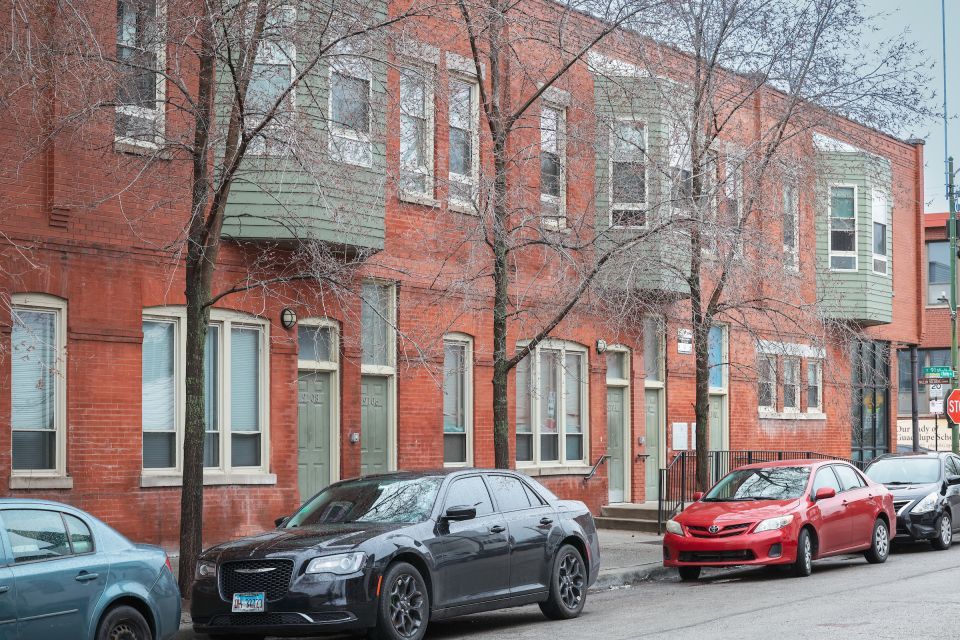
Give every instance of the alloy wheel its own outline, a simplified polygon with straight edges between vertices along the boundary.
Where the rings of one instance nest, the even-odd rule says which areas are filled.
[[[812,544],[809,535],[804,537],[804,543],[802,551],[803,556],[804,566],[807,570],[809,572],[812,567]]]
[[[584,576],[583,563],[577,554],[571,552],[565,555],[561,561],[558,574],[560,597],[565,607],[570,610],[577,610],[583,597],[585,581]]]
[[[424,623],[424,614],[423,610],[425,599],[415,578],[409,574],[400,574],[396,579],[391,587],[389,598],[389,606],[392,625],[398,634],[404,637],[415,637]]]
[[[877,553],[881,558],[885,557],[888,553],[889,541],[886,525],[881,522],[875,527],[875,538],[874,542]]]
[[[940,519],[940,535],[941,541],[944,546],[949,546],[952,541],[952,521],[944,514]]]
[[[109,640],[140,640],[136,632],[130,625],[125,622],[120,622],[111,629],[108,636]]]

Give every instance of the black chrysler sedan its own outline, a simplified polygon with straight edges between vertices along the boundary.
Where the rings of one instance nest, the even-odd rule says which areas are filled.
[[[395,640],[421,640],[429,621],[489,610],[537,603],[549,619],[578,617],[584,606],[587,590],[599,574],[599,545],[593,517],[582,502],[561,500],[531,478],[511,471],[462,469],[433,472],[401,472],[342,481],[323,489],[290,517],[279,520],[276,530],[218,545],[203,552],[197,566],[191,601],[194,630],[218,638],[261,638],[265,636],[311,636],[348,631],[366,631],[376,638]]]
[[[929,540],[935,549],[944,550],[951,546],[953,535],[960,527],[960,457],[950,453],[928,453],[891,454],[879,457],[869,465],[865,471],[866,475],[876,482],[884,484],[893,494],[894,506],[897,513],[896,541]]]

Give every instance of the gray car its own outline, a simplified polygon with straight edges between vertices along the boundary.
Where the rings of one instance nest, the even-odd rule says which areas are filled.
[[[177,632],[180,618],[180,594],[166,554],[158,547],[134,544],[110,527],[84,511],[56,502],[20,499],[0,499],[0,640],[82,640],[86,639],[165,640]]]

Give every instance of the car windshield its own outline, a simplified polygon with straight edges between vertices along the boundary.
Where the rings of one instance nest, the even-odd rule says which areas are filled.
[[[772,467],[735,470],[726,476],[705,495],[704,500],[713,502],[736,501],[785,500],[798,498],[804,493],[810,472],[808,467]]]
[[[418,478],[387,477],[358,479],[333,485],[324,490],[307,503],[286,523],[285,528],[291,528],[340,523],[367,522],[374,523],[413,523],[426,520],[430,515],[443,478],[433,476]]]
[[[904,484],[924,484],[937,482],[940,478],[940,460],[936,458],[888,458],[879,460],[870,465],[865,472],[868,477],[878,483],[894,485]]]

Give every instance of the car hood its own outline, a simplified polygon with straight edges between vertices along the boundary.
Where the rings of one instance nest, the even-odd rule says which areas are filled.
[[[892,495],[894,500],[898,501],[919,499],[934,491],[938,491],[940,487],[940,483],[921,483],[906,485],[885,485]]]
[[[788,513],[799,505],[800,500],[791,500],[726,502],[696,502],[687,507],[677,519],[684,525],[709,526],[714,524],[721,526],[754,522]]]
[[[222,559],[258,558],[276,554],[287,555],[308,550],[315,552],[320,551],[343,552],[349,551],[378,536],[389,534],[408,525],[404,524],[360,523],[347,523],[285,529],[278,529],[220,544],[205,551],[204,557],[216,556]]]

